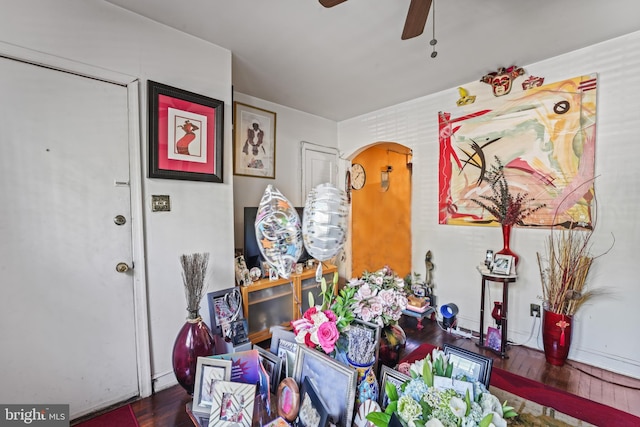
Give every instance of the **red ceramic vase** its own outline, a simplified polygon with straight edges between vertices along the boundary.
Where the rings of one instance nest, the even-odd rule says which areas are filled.
[[[503,248],[495,254],[511,255],[514,259],[515,266],[517,266],[519,260],[519,256],[510,249],[510,237],[512,226],[510,225],[502,225],[503,239]]]
[[[572,322],[573,324],[572,316],[556,313],[543,309],[543,343],[545,355],[547,362],[556,366],[563,366],[568,356],[571,340]]]
[[[193,394],[195,382],[195,374],[197,363],[197,358],[201,356],[209,356],[213,355],[215,346],[213,337],[207,325],[203,322],[201,316],[193,318],[189,318],[181,329],[174,343],[172,360],[174,373],[179,383],[189,394]]]

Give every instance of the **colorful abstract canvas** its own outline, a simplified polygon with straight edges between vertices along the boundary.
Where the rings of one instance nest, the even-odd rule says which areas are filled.
[[[512,194],[528,194],[534,205],[545,204],[543,208],[526,218],[522,225],[547,227],[576,225],[585,228],[592,228],[592,203],[594,195],[597,75],[591,74],[521,91],[515,91],[508,95],[473,104],[474,111],[467,110],[457,118],[447,111],[439,114],[440,165],[439,170],[439,223],[461,225],[498,225],[492,215],[471,200],[482,195],[491,195],[491,189],[485,179],[485,174],[496,162],[496,156],[504,166],[505,174]]]

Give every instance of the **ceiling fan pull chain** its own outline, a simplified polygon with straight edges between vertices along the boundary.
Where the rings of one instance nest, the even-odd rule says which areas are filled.
[[[433,0],[432,5],[432,40],[430,41],[430,45],[434,48],[431,54],[431,58],[435,58],[437,56],[437,52],[435,49],[435,45],[437,44],[437,40],[435,37],[435,17],[436,19],[435,6],[436,2],[437,1]]]

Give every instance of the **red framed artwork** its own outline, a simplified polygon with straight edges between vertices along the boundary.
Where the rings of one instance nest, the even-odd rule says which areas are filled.
[[[224,102],[218,100],[152,81],[148,81],[149,135],[149,178],[158,178],[215,182],[223,182],[223,150]]]

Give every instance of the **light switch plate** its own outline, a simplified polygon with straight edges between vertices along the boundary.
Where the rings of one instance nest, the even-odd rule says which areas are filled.
[[[170,199],[169,195],[152,195],[152,212],[166,211],[170,211]]]

